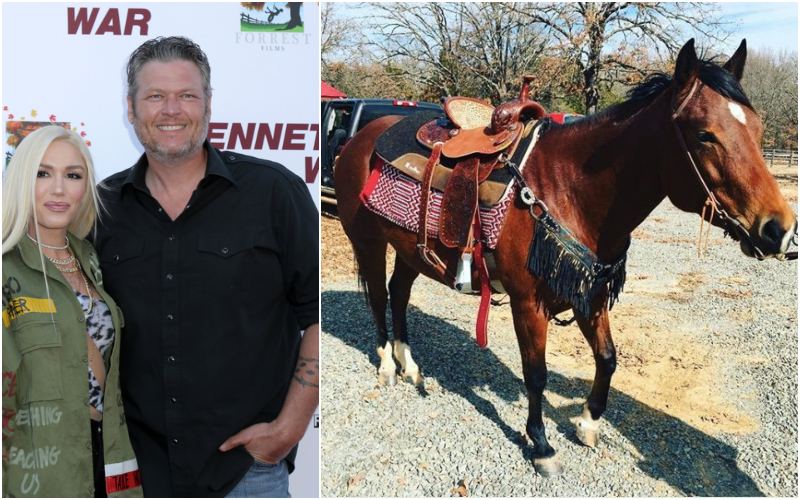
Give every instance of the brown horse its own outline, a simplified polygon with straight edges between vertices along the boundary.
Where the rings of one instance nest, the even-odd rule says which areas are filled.
[[[550,213],[603,262],[613,262],[626,252],[631,232],[667,197],[681,210],[701,214],[707,199],[713,200],[721,212],[711,216],[712,223],[727,230],[748,257],[783,259],[797,228],[796,217],[764,163],[760,146],[764,126],[740,86],[746,57],[745,41],[723,67],[697,58],[692,39],[679,52],[674,75],[655,74],[632,91],[628,100],[596,115],[565,125],[550,124],[521,170],[525,183],[549,208]],[[542,278],[526,271],[526,259],[537,221],[518,195],[508,214],[495,251],[499,279],[509,295],[530,406],[526,429],[532,442],[535,468],[543,476],[561,471],[546,437],[542,416],[542,396],[547,380],[545,353],[548,322],[554,315],[572,308],[580,328],[593,351],[596,367],[593,386],[577,426],[579,440],[592,447],[598,439],[600,419],[606,407],[611,378],[617,362],[608,319],[609,289],[605,286],[590,301],[590,314],[583,314],[562,298]],[[386,117],[370,123],[344,148],[334,172],[341,223],[352,245],[378,331],[379,379],[383,385],[396,382],[394,355],[402,366],[401,377],[416,384],[423,381],[408,344],[406,310],[413,282],[419,274],[439,279],[417,254],[416,235],[366,210],[358,196],[370,175],[375,139],[400,117]],[[433,249],[454,270],[460,252],[437,244]],[[386,244],[392,244],[398,256],[386,291]],[[386,315],[387,298],[391,304],[394,345],[388,341]]]

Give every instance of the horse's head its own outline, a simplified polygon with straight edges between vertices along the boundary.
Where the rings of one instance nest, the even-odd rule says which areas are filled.
[[[712,223],[728,230],[740,243],[742,251],[749,256],[782,258],[797,230],[796,216],[782,196],[776,182],[763,160],[761,145],[764,126],[739,84],[743,74],[746,55],[746,44],[744,40],[730,60],[721,67],[709,62],[698,60],[694,46],[694,40],[690,40],[679,52],[673,81],[672,110],[673,131],[669,131],[682,151],[678,153],[676,162],[664,166],[662,177],[669,199],[680,209],[700,214],[709,198],[719,211]]]

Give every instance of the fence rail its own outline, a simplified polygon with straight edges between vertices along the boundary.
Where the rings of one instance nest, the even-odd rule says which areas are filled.
[[[768,150],[762,150],[765,161],[770,167],[776,164],[798,165],[798,150],[783,150],[772,149]]]
[[[265,21],[250,17],[249,14],[241,13],[241,20],[252,24],[263,25],[268,25],[271,24]]]

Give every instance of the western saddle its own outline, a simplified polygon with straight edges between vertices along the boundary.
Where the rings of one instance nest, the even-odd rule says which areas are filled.
[[[424,172],[417,248],[423,261],[434,269],[445,282],[455,283],[455,287],[461,292],[465,277],[467,292],[470,288],[469,269],[458,271],[458,277],[447,271],[445,264],[427,244],[428,199],[432,180],[442,157],[448,158],[455,163],[444,190],[439,225],[439,239],[446,247],[462,249],[462,253],[469,255],[475,251],[476,241],[480,239],[480,221],[478,209],[479,187],[495,169],[502,168],[516,150],[527,124],[544,117],[547,113],[542,106],[528,97],[533,76],[525,75],[519,97],[495,107],[475,99],[463,97],[449,97],[443,105],[448,121],[434,120],[423,125],[417,132],[417,141],[431,150]],[[480,268],[480,257],[476,256],[476,262]]]

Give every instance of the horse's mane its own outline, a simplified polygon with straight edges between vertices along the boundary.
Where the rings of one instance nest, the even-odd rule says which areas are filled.
[[[562,129],[591,127],[599,122],[620,122],[627,119],[650,103],[673,83],[673,77],[663,72],[654,72],[647,76],[641,84],[628,91],[627,100],[579,120],[566,124],[560,125],[552,123],[546,128],[557,128]],[[741,86],[732,73],[710,60],[699,60],[699,79],[707,86],[724,97],[743,105],[753,110],[753,107]]]

